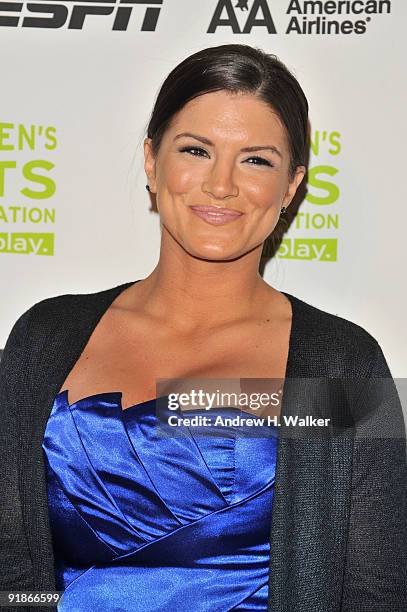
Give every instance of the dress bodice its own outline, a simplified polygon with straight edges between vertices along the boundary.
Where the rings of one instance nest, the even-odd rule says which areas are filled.
[[[277,445],[277,428],[273,426],[249,426],[246,419],[254,416],[235,408],[220,408],[212,411],[212,425],[201,426],[183,425],[184,414],[177,413],[181,420],[173,436],[163,433],[156,410],[156,399],[122,410],[120,392],[106,392],[93,395],[69,405],[67,391],[62,391],[56,397],[48,420],[42,445],[46,460],[49,512],[53,541],[57,589],[65,592],[57,609],[66,612],[82,612],[101,609],[107,612],[214,612],[267,610],[268,577],[270,560],[269,543]],[[214,415],[224,418],[239,416],[241,425],[213,426]],[[188,411],[188,418],[201,412]]]

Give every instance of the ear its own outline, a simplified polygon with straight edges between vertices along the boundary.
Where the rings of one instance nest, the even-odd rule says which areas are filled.
[[[282,205],[287,208],[293,199],[297,190],[303,179],[305,175],[306,171],[305,166],[297,166],[294,175],[290,180],[286,193],[283,200]]]
[[[150,188],[150,193],[156,193],[156,161],[152,149],[152,138],[145,138],[144,143],[144,168],[147,176],[147,180]]]

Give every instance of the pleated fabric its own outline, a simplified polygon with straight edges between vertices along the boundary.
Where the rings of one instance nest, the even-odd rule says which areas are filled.
[[[122,410],[121,392],[112,391],[89,396],[69,405],[67,390],[56,396],[47,424],[42,445],[45,457],[49,513],[54,551],[57,589],[65,591],[57,609],[63,612],[78,612],[101,609],[107,612],[214,612],[267,610],[268,582],[270,559],[270,534],[278,436],[276,426],[246,425],[246,420],[254,416],[236,408],[218,408],[210,412],[226,419],[240,415],[241,426],[190,426],[182,424],[185,416],[202,415],[202,409],[176,415],[182,420],[174,435],[163,434],[162,409],[158,417],[155,399]]]

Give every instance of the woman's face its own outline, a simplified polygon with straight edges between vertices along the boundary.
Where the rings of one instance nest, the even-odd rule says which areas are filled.
[[[202,95],[187,103],[175,117],[164,135],[156,159],[152,153],[150,138],[144,140],[145,167],[151,192],[155,194],[163,232],[168,232],[179,245],[193,256],[206,259],[227,260],[241,256],[256,247],[260,247],[278,222],[281,207],[290,203],[304,175],[305,167],[298,167],[293,178],[289,176],[290,157],[286,131],[278,116],[266,104],[250,94],[233,94],[222,90]],[[215,206],[243,213],[225,224],[223,217],[220,223],[206,219],[193,212],[192,206]],[[254,148],[248,152],[243,149]]]

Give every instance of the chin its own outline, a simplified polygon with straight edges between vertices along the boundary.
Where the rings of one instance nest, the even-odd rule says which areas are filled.
[[[204,248],[200,247],[196,248],[187,249],[190,254],[195,257],[201,259],[213,261],[225,261],[232,260],[244,254],[228,248],[216,248],[212,247]]]

